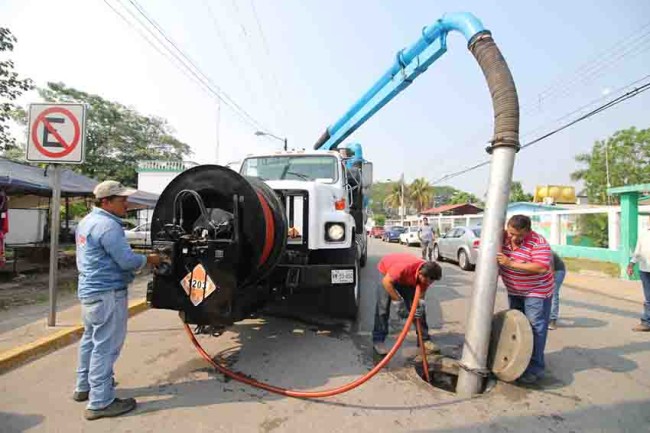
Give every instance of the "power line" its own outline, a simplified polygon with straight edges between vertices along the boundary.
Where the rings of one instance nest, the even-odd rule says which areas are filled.
[[[134,0],[127,0],[134,6],[137,11],[158,33],[158,35],[129,8],[123,2],[123,0],[116,0],[135,20],[155,41],[159,43],[161,47],[175,59],[193,78],[198,83],[213,96],[231,108],[240,118],[251,126],[256,129],[260,129],[260,124],[221,89],[213,83],[211,79],[201,71],[187,55],[166,35],[162,29],[153,19],[149,17],[145,10]],[[104,1],[107,5],[130,26],[134,28],[132,23],[128,20],[105,0]],[[160,49],[153,44],[142,32],[138,31],[138,34],[142,37],[160,53]],[[171,45],[174,49],[173,51],[167,44]],[[164,56],[169,60],[172,60],[168,56]],[[172,61],[175,67],[179,66]]]
[[[272,60],[270,49],[257,12],[255,5],[255,0],[250,0],[251,6],[253,13],[261,38],[267,61],[267,62],[271,64],[270,71],[271,69],[271,76],[273,81],[273,85],[278,101],[284,101],[281,93],[281,89],[277,77],[276,67],[276,63],[271,61]],[[282,117],[286,117],[286,107],[284,104],[280,104],[280,106],[284,116]]]
[[[620,96],[573,120],[525,144],[520,147],[522,150],[540,142],[545,139],[562,131],[577,123],[587,119],[597,114],[636,96],[650,89],[650,82],[643,85],[632,90]],[[431,184],[434,185],[469,172],[486,165],[490,164],[490,160],[488,160],[456,172],[451,173],[440,178]]]
[[[249,121],[250,124],[255,128],[260,129],[260,123],[258,122],[221,89],[204,73],[201,70],[188,55],[186,55],[164,31],[158,23],[152,18],[148,14],[139,4],[136,0],[128,0],[137,10],[157,31],[198,73],[209,85],[209,90],[225,104]]]
[[[578,84],[583,83],[589,78],[595,78],[600,73],[609,67],[614,65],[624,58],[630,56],[635,56],[647,50],[650,46],[643,46],[649,41],[650,31],[650,21],[633,32],[604,50],[600,52],[591,60],[578,67],[573,74],[573,77],[569,76],[568,79],[558,79],[536,95],[536,101],[531,101],[522,105],[522,112],[526,114],[530,112],[543,101],[547,102],[553,99],[553,96],[558,97],[566,96]]]

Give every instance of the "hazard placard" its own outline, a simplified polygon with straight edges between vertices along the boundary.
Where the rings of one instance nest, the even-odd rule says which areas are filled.
[[[206,298],[218,289],[218,288],[212,280],[203,266],[204,265],[198,264],[181,280],[181,285],[190,298],[191,301],[194,306],[198,306]]]
[[[29,116],[26,161],[39,162],[77,164],[83,163],[85,152],[85,124],[86,108],[84,104],[31,104],[29,108]]]

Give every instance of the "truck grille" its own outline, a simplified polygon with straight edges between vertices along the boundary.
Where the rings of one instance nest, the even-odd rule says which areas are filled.
[[[307,246],[309,221],[308,222],[309,208],[309,199],[307,191],[299,190],[283,190],[278,192],[284,205],[287,218],[288,228],[287,246]]]

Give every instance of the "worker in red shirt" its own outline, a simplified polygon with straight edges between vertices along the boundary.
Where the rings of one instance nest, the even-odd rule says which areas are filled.
[[[439,351],[437,347],[430,340],[425,312],[426,306],[424,298],[427,289],[432,282],[440,279],[442,275],[441,267],[436,262],[428,262],[410,254],[389,254],[382,258],[378,265],[378,270],[383,276],[381,284],[377,291],[377,300],[373,334],[373,347],[376,353],[382,356],[387,354],[388,350],[384,342],[388,334],[389,326],[389,318],[391,314],[400,318],[406,318],[414,300],[416,285],[420,288],[421,292],[415,316],[421,320],[424,345],[426,350],[431,353]]]

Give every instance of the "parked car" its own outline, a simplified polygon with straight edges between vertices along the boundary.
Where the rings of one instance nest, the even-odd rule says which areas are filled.
[[[382,237],[382,240],[386,242],[399,242],[400,238],[400,236],[405,230],[406,232],[406,228],[402,226],[390,226],[384,233]]]
[[[420,245],[420,240],[418,234],[419,227],[415,226],[407,227],[407,230],[400,234],[400,243],[408,246],[415,245]]]
[[[434,242],[433,253],[435,260],[447,260],[456,261],[463,270],[472,270],[476,265],[480,241],[481,227],[472,228],[468,227],[454,227]]]
[[[382,238],[383,235],[385,231],[383,226],[373,226],[370,232],[370,236],[374,238]]]
[[[152,242],[151,238],[150,227],[150,223],[145,223],[128,230],[125,230],[125,236],[129,244],[134,245],[148,245]]]

